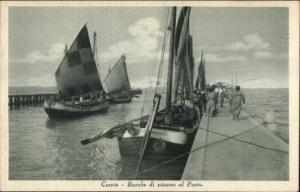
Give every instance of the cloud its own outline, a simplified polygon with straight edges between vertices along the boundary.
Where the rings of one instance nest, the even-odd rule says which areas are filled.
[[[253,57],[256,59],[269,59],[273,58],[273,56],[271,52],[267,51],[256,51],[255,53],[254,51]]]
[[[263,39],[258,33],[254,33],[254,34],[245,35],[242,41],[235,42],[228,45],[219,47],[217,47],[213,48],[217,50],[219,49],[223,50],[224,49],[228,50],[239,51],[259,50],[267,50],[270,48],[270,44]]]
[[[62,43],[55,43],[51,45],[48,50],[44,53],[40,51],[33,51],[23,58],[13,59],[11,59],[11,62],[16,63],[32,63],[30,64],[41,62],[49,62],[54,61],[63,56],[63,52],[65,45]]]
[[[155,76],[149,76],[151,77],[146,77],[133,80],[130,83],[132,87],[142,88],[155,87],[156,87],[156,84],[159,88],[161,88],[166,86],[166,81],[167,83],[166,79],[160,79],[158,83],[158,86],[157,83],[157,77]]]
[[[288,78],[281,78],[280,81],[277,79],[273,77],[266,77],[264,78],[260,78],[255,80],[242,82],[238,83],[243,87],[248,88],[288,88]]]
[[[158,43],[158,37],[162,35],[162,33],[160,30],[160,23],[156,19],[151,17],[146,17],[148,18],[143,18],[139,20],[132,25],[128,27],[128,31],[131,36],[131,40],[126,40],[120,41],[113,45],[109,46],[108,50],[99,54],[99,59],[105,62],[111,62],[115,61],[123,54],[125,54],[128,62],[133,63],[147,62],[152,61],[154,54],[156,48]]]
[[[245,56],[227,56],[223,57],[216,54],[207,54],[206,53],[205,58],[207,62],[217,63],[234,62],[238,62],[245,61],[247,60]],[[200,58],[197,58],[197,61],[200,61]]]

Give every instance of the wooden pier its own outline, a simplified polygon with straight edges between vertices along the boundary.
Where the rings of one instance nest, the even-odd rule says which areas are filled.
[[[58,93],[34,93],[30,94],[11,94],[7,97],[9,97],[9,106],[12,107],[29,106],[43,103],[46,99],[47,100],[51,99],[55,101],[58,100]],[[129,92],[129,94],[132,96],[143,94],[141,89],[134,89]],[[98,92],[97,94],[98,98],[100,95]]]
[[[215,117],[211,118],[204,116],[197,133],[181,180],[269,180],[289,180],[289,153],[288,144],[278,137],[270,130],[267,127],[263,121],[251,117],[246,113],[242,111],[240,121],[232,120],[228,104],[223,108],[218,107],[220,113]]]
[[[58,94],[56,93],[35,93],[31,94],[11,94],[7,97],[9,97],[9,106],[12,107],[28,106],[33,105],[40,104],[44,102],[46,100],[50,99],[54,100],[58,100]]]

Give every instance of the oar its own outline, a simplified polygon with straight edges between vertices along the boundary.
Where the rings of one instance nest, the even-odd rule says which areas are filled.
[[[113,129],[114,128],[108,128],[110,129],[106,129],[100,132],[100,133],[95,136],[94,137],[82,140],[81,139],[81,144],[84,145],[91,143],[102,138],[103,137]]]

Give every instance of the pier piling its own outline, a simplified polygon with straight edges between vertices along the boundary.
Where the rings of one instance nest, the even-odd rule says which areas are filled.
[[[58,94],[56,93],[34,93],[32,94],[11,94],[7,97],[9,97],[9,104],[8,102],[9,107],[13,107],[28,106],[40,104],[44,102],[46,100],[52,98],[50,99],[58,100]]]

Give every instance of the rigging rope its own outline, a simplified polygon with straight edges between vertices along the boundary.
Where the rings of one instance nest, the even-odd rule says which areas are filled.
[[[236,134],[232,136],[225,135],[214,131],[210,131],[208,128],[206,129],[198,127],[198,129],[201,129],[205,131],[209,132],[226,137],[226,138],[220,140],[209,144],[206,144],[202,146],[197,148],[190,151],[177,156],[169,160],[163,162],[147,169],[136,174],[130,176],[126,178],[126,180],[144,174],[160,167],[167,164],[172,162],[185,156],[200,150],[207,147],[217,144],[221,143],[230,139],[231,139],[244,143],[252,145],[258,147],[268,150],[275,151],[288,154],[288,152],[286,151],[281,150],[273,148],[260,145],[250,142],[239,139],[236,138],[236,137],[251,131],[260,127],[263,124],[260,124],[256,126],[240,133]]]
[[[160,79],[162,75],[162,70],[163,72],[162,66],[164,61],[164,57],[166,45],[166,42],[168,38],[168,33],[169,35],[167,28],[167,27],[169,23],[169,17],[167,17],[165,25],[166,25],[164,35],[162,46],[161,56],[159,66],[157,78],[156,82],[155,93],[156,95],[158,87],[160,83]],[[166,14],[167,15],[169,15],[169,8]]]
[[[151,88],[152,82],[153,84],[153,80],[152,78],[154,74],[156,68],[157,62],[158,53],[163,44],[165,40],[165,34],[162,42],[160,39],[163,38],[159,35],[157,35],[156,43],[157,41],[158,43],[154,53],[154,56],[152,64],[152,72],[150,73],[149,74],[147,82],[147,87],[146,94],[144,94],[144,97],[142,106],[140,114],[140,116],[143,116],[146,101],[147,97],[145,96],[149,96],[152,91]],[[162,24],[160,29],[164,29],[163,30],[166,34],[167,28],[169,11],[169,8],[163,8],[163,12],[161,18],[161,22]],[[159,71],[161,71],[160,68]],[[157,90],[156,88],[155,91]],[[162,54],[164,54],[163,52]]]

